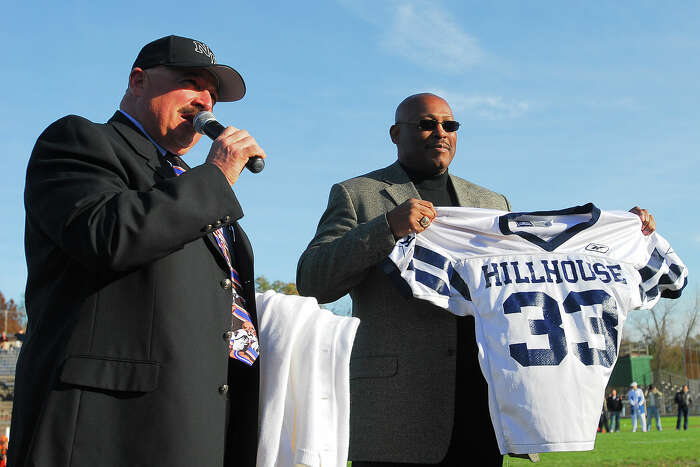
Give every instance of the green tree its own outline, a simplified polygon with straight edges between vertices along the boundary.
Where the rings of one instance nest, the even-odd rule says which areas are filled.
[[[273,282],[268,281],[264,276],[260,276],[255,280],[256,286],[256,292],[262,293],[268,290],[273,290],[279,293],[290,295],[299,295],[295,282],[285,282],[277,280]],[[346,316],[351,316],[351,301],[349,295],[345,295],[338,300],[334,302],[324,304],[320,304],[320,307],[328,310],[337,315]]]
[[[627,328],[635,331],[639,336],[638,343],[644,345],[653,357],[651,364],[655,379],[659,379],[662,371],[666,371],[679,374],[694,374],[695,364],[694,350],[696,346],[692,337],[700,326],[700,293],[696,291],[695,297],[684,296],[681,300],[671,300],[663,299],[651,310],[633,312],[628,318]]]
[[[5,331],[7,335],[14,334],[24,329],[26,321],[26,315],[24,310],[24,306],[17,304],[13,299],[7,300],[4,295],[0,292],[0,331]]]
[[[700,335],[696,334],[696,330],[700,328],[700,291],[696,289],[695,298],[693,303],[688,303],[684,315],[682,326],[683,332],[681,336],[683,371],[687,378],[697,378],[700,373],[700,363],[697,359],[700,348],[699,343],[697,339]]]
[[[277,280],[273,282],[269,282],[264,276],[260,276],[255,280],[256,286],[256,291],[261,293],[269,290],[273,290],[279,293],[290,295],[299,295],[296,286],[295,282],[285,282]]]

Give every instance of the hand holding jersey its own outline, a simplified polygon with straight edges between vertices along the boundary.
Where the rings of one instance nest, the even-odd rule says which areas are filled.
[[[640,230],[640,219],[626,212],[602,211],[590,204],[567,210],[531,213],[508,213],[503,211],[467,208],[437,208],[438,215],[429,229],[417,235],[410,235],[397,244],[385,266],[406,293],[432,303],[457,315],[474,315],[481,369],[489,384],[489,406],[501,453],[519,453],[592,449],[599,415],[599,402],[615,362],[623,325],[629,310],[652,308],[661,297],[677,298],[687,282],[687,270],[665,239],[656,233],[645,237]],[[554,382],[564,398],[551,398],[549,391]],[[566,416],[573,412],[583,415],[575,417]]]
[[[649,235],[655,231],[656,225],[654,218],[648,210],[640,208],[637,205],[628,211],[637,215],[638,215],[642,223],[642,233],[645,235]]]
[[[416,233],[421,232],[427,228],[435,217],[437,213],[431,202],[419,199],[412,198],[386,213],[387,221],[395,238],[399,239],[411,233]]]

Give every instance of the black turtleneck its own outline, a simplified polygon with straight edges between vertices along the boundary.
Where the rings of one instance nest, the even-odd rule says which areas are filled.
[[[444,173],[430,176],[426,176],[413,171],[402,164],[401,166],[407,174],[419,193],[420,197],[424,200],[430,201],[435,206],[457,206],[457,200],[455,192],[449,177],[447,169]]]

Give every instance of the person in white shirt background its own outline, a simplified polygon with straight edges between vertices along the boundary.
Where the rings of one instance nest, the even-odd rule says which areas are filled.
[[[639,420],[641,424],[641,428],[643,432],[646,432],[645,398],[642,390],[637,387],[637,382],[632,382],[630,391],[628,393],[628,398],[630,405],[630,409],[632,421],[632,432],[636,432],[637,428],[637,421]]]

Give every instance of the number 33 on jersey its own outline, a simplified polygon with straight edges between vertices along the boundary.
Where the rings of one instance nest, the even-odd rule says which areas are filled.
[[[646,237],[641,232],[640,218],[628,212],[600,210],[592,204],[562,210],[520,213],[473,208],[437,208],[438,215],[429,228],[420,234],[406,237],[398,242],[384,266],[406,295],[426,300],[459,316],[474,315],[481,370],[489,385],[489,406],[501,453],[526,453],[593,449],[606,384],[616,360],[624,322],[630,309],[650,309],[662,298],[678,298],[687,281],[687,270],[665,239],[656,233]]]

